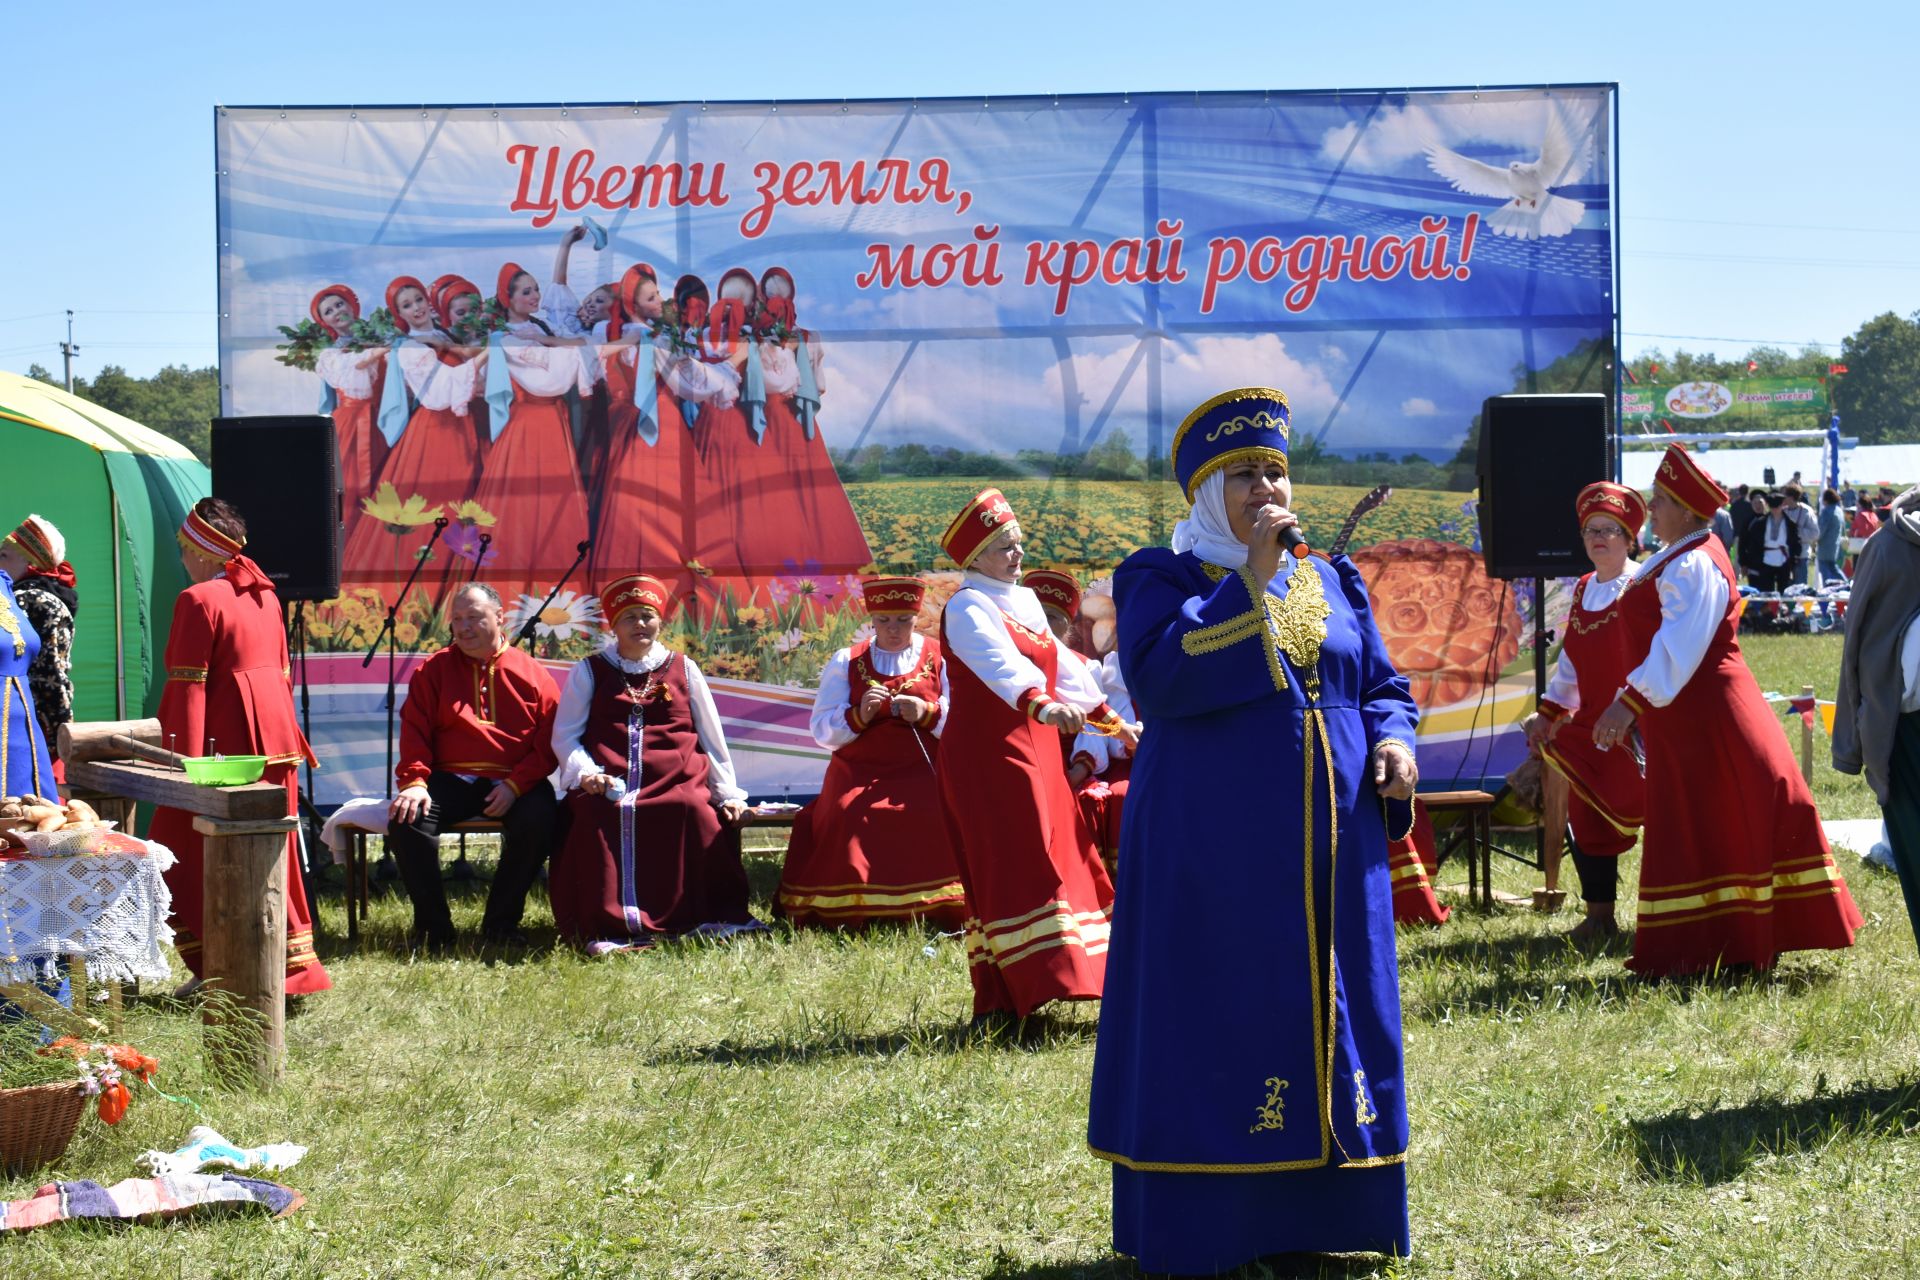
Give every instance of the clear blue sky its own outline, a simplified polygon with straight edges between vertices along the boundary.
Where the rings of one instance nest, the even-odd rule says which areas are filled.
[[[908,4],[754,3],[731,5],[593,4],[281,5],[75,1],[8,5],[0,24],[9,63],[0,91],[11,172],[0,220],[8,289],[0,308],[0,369],[58,368],[65,309],[75,310],[79,375],[113,362],[141,375],[166,364],[216,361],[212,106],[217,103],[548,102],[1226,89],[1305,89],[1613,81],[1622,84],[1621,187],[1624,324],[1629,354],[1653,346],[1739,354],[1755,341],[1836,343],[1870,315],[1920,310],[1920,148],[1913,142],[1913,50],[1920,45],[1920,21],[1906,5],[1325,3]]]

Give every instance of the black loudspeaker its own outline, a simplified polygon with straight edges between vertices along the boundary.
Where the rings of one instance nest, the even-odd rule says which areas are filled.
[[[1576,576],[1592,568],[1583,546],[1574,503],[1580,490],[1592,482],[1611,478],[1606,396],[1599,394],[1489,396],[1483,407],[1478,457],[1480,497],[1478,511],[1485,567],[1489,576],[1502,579]]]
[[[247,554],[270,577],[282,601],[322,601],[339,595],[342,521],[339,464],[333,419],[319,414],[214,419],[211,432],[213,495],[233,505],[247,522]]]

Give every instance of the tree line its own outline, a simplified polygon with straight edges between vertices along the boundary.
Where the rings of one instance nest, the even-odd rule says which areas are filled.
[[[1626,361],[1633,378],[1646,385],[1698,380],[1727,382],[1746,377],[1827,377],[1832,405],[1842,414],[1844,431],[1866,444],[1920,442],[1920,309],[1905,317],[1889,312],[1868,320],[1844,340],[1838,355],[1811,347],[1794,354],[1774,346],[1757,346],[1731,361],[1680,349],[1669,354],[1656,347]],[[913,443],[831,451],[844,481],[947,476],[1008,479],[1038,475],[1068,475],[1095,480],[1139,480],[1163,476],[1166,461],[1139,456],[1124,432],[1108,431],[1098,442],[1079,452],[1022,449],[1010,455],[967,451]],[[132,376],[122,366],[108,365],[92,379],[75,379],[74,393],[182,443],[204,461],[209,460],[210,421],[219,414],[219,376],[215,367],[168,366],[147,377]],[[1319,483],[1469,490],[1474,487],[1479,420],[1476,414],[1462,447],[1451,461],[1437,464],[1410,453],[1396,460],[1384,451],[1348,459],[1328,452],[1304,434],[1292,444],[1296,463]],[[1595,338],[1541,369],[1514,368],[1512,391],[1535,392],[1612,391],[1612,343]],[[36,363],[28,375],[58,386],[60,379]],[[1837,364],[1846,372],[1828,373]]]

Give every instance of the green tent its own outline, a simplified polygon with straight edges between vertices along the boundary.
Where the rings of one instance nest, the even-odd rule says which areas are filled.
[[[99,720],[142,716],[156,710],[164,678],[164,648],[175,597],[186,585],[174,537],[191,504],[210,492],[210,471],[184,446],[130,420],[40,381],[0,370],[0,537],[11,531],[30,512],[46,517],[62,531],[76,576],[80,603],[73,653],[76,719]]]

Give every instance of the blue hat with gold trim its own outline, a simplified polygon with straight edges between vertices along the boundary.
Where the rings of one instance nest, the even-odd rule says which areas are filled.
[[[1289,403],[1283,391],[1266,387],[1247,387],[1226,392],[1211,398],[1190,413],[1176,431],[1171,450],[1176,479],[1190,503],[1200,484],[1212,473],[1232,463],[1249,458],[1278,461],[1285,472],[1289,431]]]

